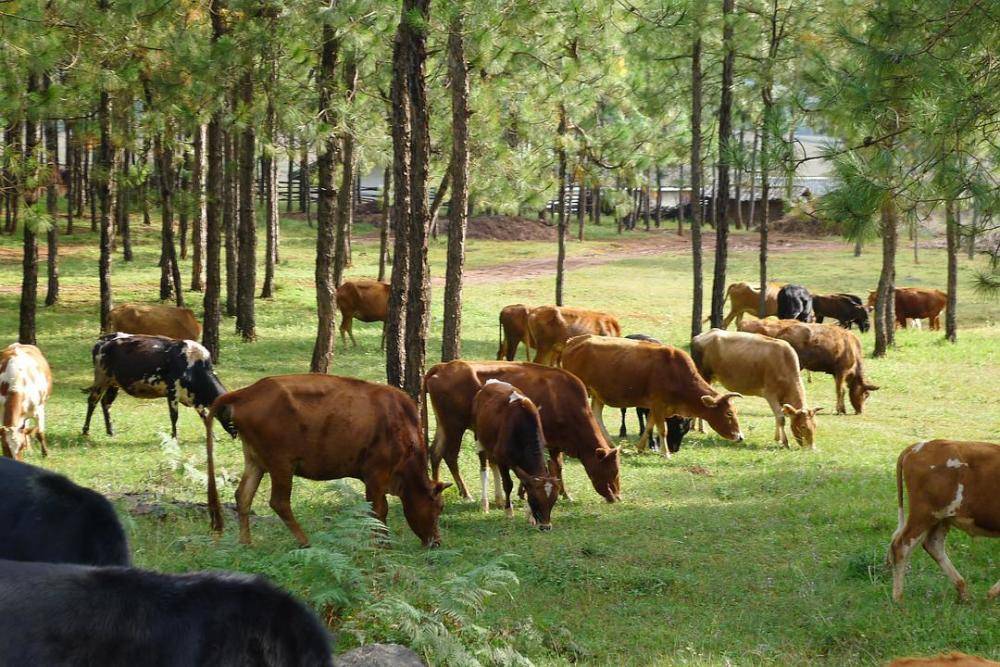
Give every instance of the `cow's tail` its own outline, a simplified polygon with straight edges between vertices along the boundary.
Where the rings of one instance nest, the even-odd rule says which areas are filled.
[[[898,512],[898,525],[896,530],[893,535],[893,541],[903,531],[905,523],[905,517],[903,491],[903,477],[902,468],[904,459],[911,449],[908,447],[901,452],[897,460],[896,469],[897,508]]]
[[[204,417],[204,422],[206,430],[206,463],[207,485],[207,500],[212,531],[221,532],[224,524],[221,506],[216,481],[214,459],[214,446],[213,425],[217,412],[230,404],[232,394],[224,394],[217,399]]]
[[[498,316],[498,340],[499,338],[497,360],[501,360],[503,356],[505,356],[506,351],[504,345],[504,339],[503,324],[502,317]]]
[[[421,381],[421,408],[420,415],[421,423],[425,446],[430,448],[429,431],[428,409],[427,405],[428,399],[426,384],[428,374],[424,375]]]

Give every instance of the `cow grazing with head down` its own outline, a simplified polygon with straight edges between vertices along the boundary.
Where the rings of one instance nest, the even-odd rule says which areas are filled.
[[[838,293],[827,295],[813,295],[813,306],[816,322],[821,324],[827,317],[837,320],[842,327],[849,329],[856,323],[861,333],[867,332],[869,328],[871,307],[863,305],[861,298],[852,294]]]
[[[782,319],[797,320],[803,322],[813,322],[815,319],[812,295],[807,289],[799,285],[787,284],[778,291],[778,307],[777,318]]]
[[[514,361],[519,344],[523,341],[525,349],[525,360],[528,361],[532,342],[528,330],[528,318],[531,308],[522,304],[506,305],[500,312],[499,317],[500,339],[496,360]]]
[[[34,436],[39,440],[43,456],[47,456],[47,441],[45,433],[45,406],[52,390],[52,379],[49,364],[38,348],[32,345],[14,343],[5,348],[0,354],[0,444],[4,457],[22,459],[23,453],[29,445],[29,437]]]
[[[472,406],[476,437],[478,443],[481,472],[483,511],[489,511],[487,463],[493,470],[495,489],[495,504],[503,503],[508,516],[513,515],[511,470],[518,477],[527,497],[529,522],[544,531],[551,530],[551,511],[559,495],[559,480],[549,475],[544,456],[545,443],[539,411],[529,398],[520,393],[511,384],[490,378],[476,395]],[[500,490],[501,480],[504,494],[501,499]]]
[[[133,334],[156,335],[182,340],[198,340],[201,335],[201,325],[191,309],[158,304],[152,305],[127,304],[114,307],[109,314],[109,324],[107,333],[119,332]]]
[[[726,329],[734,319],[739,327],[745,314],[757,315],[759,311],[760,299],[760,290],[745,282],[737,282],[729,285],[726,294],[730,304],[729,312],[725,317],[721,328]],[[768,283],[766,295],[766,316],[776,316],[778,311],[777,297],[782,285],[777,283]],[[711,318],[705,318],[706,323]]]
[[[960,600],[965,601],[969,597],[964,579],[954,567],[945,551],[945,539],[950,528],[955,527],[973,536],[1000,537],[1000,498],[997,493],[997,481],[1000,477],[1000,445],[984,442],[935,440],[917,443],[903,450],[897,459],[896,474],[898,517],[898,527],[892,538],[889,550],[889,562],[893,569],[893,599],[902,600],[904,579],[907,563],[913,549],[920,543],[955,586]],[[904,482],[909,498],[909,515],[904,514],[903,491]],[[1000,581],[990,588],[988,596],[991,600],[1000,594]]]
[[[651,417],[639,443],[640,451],[645,449],[654,425],[660,432],[661,440],[666,441],[664,422],[668,415],[703,418],[724,438],[739,441],[743,439],[733,401],[739,394],[718,392],[702,378],[689,355],[670,346],[641,341],[585,335],[570,339],[563,354],[563,367],[580,378],[588,389],[592,398],[592,410],[600,423],[604,405],[615,407],[645,407],[651,411]],[[669,456],[668,448],[663,448],[662,456]]]
[[[110,408],[120,388],[133,397],[146,399],[167,398],[172,437],[177,437],[178,404],[195,408],[200,414],[204,414],[225,389],[214,373],[210,354],[202,345],[192,340],[176,340],[165,337],[116,333],[101,337],[93,347],[94,383],[84,391],[88,394],[88,408],[82,433],[87,435],[95,406],[100,402],[108,435],[114,435],[110,417]],[[225,415],[220,415],[220,422],[231,435],[235,436],[234,427]]]
[[[330,634],[309,608],[262,577],[236,573],[212,572],[165,574],[123,567],[93,567],[81,565],[0,561],[0,664],[20,665],[129,667],[133,665],[155,665],[162,667],[312,667],[331,664]]]
[[[947,294],[941,290],[925,288],[908,288],[896,287],[894,301],[894,310],[896,322],[896,326],[905,328],[908,320],[914,320],[918,327],[920,320],[926,318],[931,330],[940,330],[940,315],[947,305]],[[874,309],[877,296],[877,291],[869,291],[868,305]]]
[[[346,336],[349,335],[353,345],[358,346],[353,334],[353,320],[357,319],[363,322],[383,322],[382,346],[385,346],[385,337],[384,324],[388,317],[388,307],[390,288],[388,283],[370,279],[356,279],[343,282],[337,289],[335,296],[337,306],[342,315],[340,330],[343,344],[346,348]]]
[[[98,565],[129,565],[131,560],[126,536],[113,507],[101,494],[75,484],[64,476],[20,462],[0,457],[0,559]]]
[[[396,388],[352,378],[313,374],[268,377],[218,398],[207,416],[208,502],[214,530],[222,530],[222,516],[214,476],[212,416],[224,416],[233,423],[243,443],[244,469],[236,494],[241,542],[250,543],[249,516],[253,500],[264,473],[271,475],[270,505],[303,547],[310,543],[293,514],[290,502],[293,476],[320,481],[351,477],[362,481],[375,516],[384,523],[388,512],[387,492],[399,496],[406,521],[425,546],[440,545],[438,519],[442,510],[441,492],[450,485],[433,482],[427,476],[427,453],[415,404],[406,394]]]
[[[617,337],[621,336],[621,328],[616,318],[603,312],[578,308],[550,306],[541,306],[531,310],[528,319],[528,331],[536,348],[535,363],[546,365],[558,365],[566,343],[571,337],[583,334]]]
[[[683,438],[692,429],[693,419],[672,415],[666,419],[666,428],[667,448],[670,453],[675,453],[679,451]],[[648,408],[636,407],[635,411],[637,416],[640,434],[645,431],[645,424],[650,412]],[[640,340],[660,344],[660,341],[645,334],[631,334],[624,337],[631,340]],[[627,408],[621,408],[621,423],[619,433],[620,438],[627,438],[626,420]],[[652,447],[654,451],[658,446],[658,436],[654,434],[652,438]]]
[[[619,450],[610,446],[603,436],[588,404],[586,389],[578,379],[564,370],[530,363],[510,362],[468,362],[459,360],[435,365],[424,376],[424,388],[436,416],[437,430],[430,451],[434,480],[439,479],[440,461],[445,460],[463,497],[471,497],[458,469],[458,458],[464,432],[474,427],[473,402],[482,385],[490,379],[496,379],[513,385],[537,407],[540,412],[551,475],[559,479],[562,496],[569,499],[562,477],[562,453],[580,460],[595,490],[609,502],[616,502],[620,498]]]
[[[785,420],[787,416],[795,441],[802,447],[815,448],[815,415],[820,408],[809,409],[807,402],[797,357],[792,347],[784,341],[757,334],[729,332],[716,328],[692,338],[691,355],[699,371],[708,382],[716,380],[728,389],[747,395],[759,396],[767,400],[776,419],[775,440],[787,447],[789,443],[785,429]]]

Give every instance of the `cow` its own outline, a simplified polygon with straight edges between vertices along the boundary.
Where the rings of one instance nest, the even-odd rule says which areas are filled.
[[[896,474],[898,525],[890,543],[888,559],[893,571],[893,598],[898,602],[902,600],[905,571],[912,551],[920,543],[955,586],[960,601],[969,600],[965,581],[952,564],[945,551],[945,539],[950,528],[955,527],[973,536],[1000,537],[1000,503],[996,491],[996,482],[1000,474],[1000,445],[985,442],[942,440],[917,442],[903,450],[897,459]],[[1000,581],[990,588],[987,598],[992,599],[1000,595]],[[904,481],[909,499],[909,515],[904,512],[903,489]]]
[[[91,386],[83,390],[88,396],[88,407],[82,433],[87,436],[95,407],[100,401],[108,436],[114,435],[110,417],[110,408],[121,389],[133,397],[147,399],[167,397],[172,437],[177,438],[178,404],[193,407],[202,415],[209,409],[214,401],[226,391],[214,372],[210,355],[206,348],[192,340],[176,340],[160,336],[138,335],[116,333],[100,337],[92,349],[94,380]],[[224,415],[220,415],[220,423],[235,438],[234,426]]]
[[[438,481],[441,459],[445,460],[463,498],[471,498],[458,468],[458,458],[464,432],[474,425],[472,409],[474,399],[481,386],[491,378],[512,384],[535,404],[540,412],[552,477],[558,477],[563,498],[571,500],[562,478],[563,453],[580,460],[595,490],[608,502],[616,502],[620,497],[619,450],[610,446],[604,438],[588,404],[586,388],[576,377],[564,370],[525,362],[470,362],[458,360],[434,365],[424,376],[425,410],[428,396],[436,418],[437,430],[430,450],[433,476]],[[427,429],[427,417],[425,413],[424,424]]]
[[[670,453],[678,452],[684,436],[691,430],[693,419],[671,415],[666,421],[667,448]],[[641,407],[635,408],[639,425],[640,434],[645,431],[645,422],[649,416],[649,409]],[[621,424],[618,437],[623,438],[627,437],[626,420],[627,408],[621,408]],[[624,337],[631,340],[642,340],[654,343],[660,344],[660,341],[645,334],[631,334]],[[658,447],[658,436],[652,435],[652,447],[655,451]]]
[[[913,657],[897,658],[890,662],[886,667],[1000,667],[1000,663],[979,657],[953,651],[946,654],[930,657]]]
[[[131,560],[127,538],[113,507],[102,494],[75,484],[65,477],[38,467],[0,457],[0,541],[0,559],[26,561],[99,565],[129,565]]]
[[[563,354],[563,367],[581,379],[591,394],[593,412],[603,429],[601,417],[604,405],[615,407],[644,407],[650,409],[651,416],[638,445],[640,451],[644,451],[654,426],[660,431],[661,441],[665,442],[664,421],[668,415],[703,418],[725,439],[743,441],[733,399],[740,396],[736,393],[720,394],[701,377],[689,355],[671,346],[627,339],[582,335],[569,340]],[[671,455],[665,446],[661,453],[665,458]]]
[[[755,315],[759,314],[760,298],[760,290],[745,282],[737,282],[729,285],[726,294],[730,304],[729,313],[725,316],[722,328],[726,330],[735,318],[738,327],[742,322],[744,315],[748,313]],[[766,316],[776,316],[778,310],[777,301],[778,293],[782,285],[777,283],[769,283],[766,294]],[[706,318],[706,322],[711,318]]]
[[[947,294],[941,290],[915,287],[909,288],[897,287],[895,290],[894,307],[896,326],[905,328],[908,320],[915,320],[918,327],[920,320],[926,318],[931,330],[940,330],[940,315],[947,305]],[[869,291],[868,306],[874,308],[877,297],[877,291]]]
[[[114,307],[109,314],[107,333],[119,332],[132,334],[157,335],[180,340],[200,340],[202,327],[191,309],[164,305],[149,305],[127,304]]]
[[[762,397],[767,401],[775,417],[775,440],[787,448],[789,444],[784,419],[788,417],[793,436],[800,447],[815,449],[815,415],[821,409],[808,407],[797,356],[793,348],[784,341],[762,335],[712,329],[693,338],[691,344],[691,357],[702,376],[709,382],[716,380],[728,389],[742,394]]]
[[[813,306],[816,323],[823,323],[827,317],[837,320],[842,327],[849,329],[856,323],[861,333],[866,333],[870,326],[870,313],[873,308],[864,305],[860,297],[852,294],[841,293],[826,295],[813,295]]]
[[[265,473],[270,475],[271,486],[270,505],[302,546],[308,546],[309,541],[293,514],[290,504],[293,476],[319,481],[349,477],[362,480],[375,517],[385,524],[388,510],[387,492],[400,497],[405,519],[425,547],[440,546],[438,519],[442,510],[442,493],[450,484],[433,483],[427,476],[427,451],[416,406],[406,394],[395,388],[354,378],[314,374],[266,377],[247,387],[219,396],[206,417],[208,477],[208,502],[213,530],[222,531],[222,516],[214,476],[212,416],[227,417],[235,426],[243,445],[244,469],[236,493],[241,543],[251,543],[249,517],[254,496]]]
[[[559,480],[549,475],[544,456],[545,443],[540,415],[533,402],[508,383],[489,378],[474,398],[472,409],[480,460],[483,512],[489,512],[487,465],[492,468],[495,488],[494,500],[499,505],[502,501],[508,517],[513,515],[511,470],[517,476],[527,497],[529,522],[543,531],[551,530],[551,511],[559,495]],[[502,480],[503,497],[499,494]]]
[[[788,284],[781,287],[778,293],[778,308],[777,317],[781,319],[796,320],[803,322],[811,322],[815,321],[812,296],[807,289],[799,285]]]
[[[864,377],[863,356],[859,339],[852,333],[840,327],[826,324],[802,323],[795,320],[754,320],[745,321],[739,328],[741,332],[762,334],[788,342],[796,352],[801,370],[828,373],[834,377],[837,414],[846,414],[845,390],[856,414],[861,414],[871,393],[880,387],[870,383]]]
[[[390,290],[390,285],[384,282],[370,279],[357,279],[345,281],[337,288],[335,296],[337,307],[343,315],[339,331],[346,349],[346,336],[349,335],[355,348],[357,343],[353,333],[353,320],[357,319],[363,322],[383,322],[383,328],[381,347],[385,347],[385,323],[388,317],[388,306]]]
[[[222,572],[164,574],[124,567],[94,567],[81,565],[0,561],[0,664],[66,666],[75,665],[189,667],[234,667],[252,664],[259,667],[311,667],[331,664],[330,635],[311,609],[260,576]]]
[[[566,341],[573,336],[587,333],[603,336],[621,337],[621,328],[616,318],[603,312],[569,307],[543,306],[532,309],[528,318],[528,332],[536,348],[535,363],[546,365],[558,365]]]
[[[45,431],[45,407],[52,390],[52,380],[50,366],[37,346],[15,343],[4,348],[0,355],[0,432],[0,441],[3,456],[20,460],[29,445],[29,439],[32,435],[38,439],[43,457],[48,455]],[[27,424],[33,422],[32,427]]]
[[[499,313],[499,346],[496,359],[501,360],[514,361],[519,344],[523,341],[525,348],[525,361],[529,360],[530,350],[532,344],[528,331],[528,316],[531,308],[522,304],[507,305]]]

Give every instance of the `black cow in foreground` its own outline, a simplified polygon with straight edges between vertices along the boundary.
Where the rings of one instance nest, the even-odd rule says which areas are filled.
[[[869,314],[872,309],[864,304],[859,296],[845,293],[838,293],[829,295],[813,295],[813,305],[816,321],[821,324],[826,317],[836,319],[842,327],[849,329],[856,323],[862,334],[869,330]]]
[[[178,403],[195,408],[203,418],[217,397],[227,392],[214,372],[210,355],[206,348],[193,340],[177,340],[160,336],[115,333],[100,337],[92,350],[94,381],[92,386],[84,390],[88,395],[88,408],[82,433],[88,434],[92,415],[97,403],[101,403],[107,434],[113,435],[109,411],[121,387],[129,395],[139,398],[167,398],[171,422],[172,438],[177,436]],[[219,421],[228,433],[235,437],[236,429],[227,413],[218,413]]]
[[[808,323],[814,321],[813,297],[807,289],[798,285],[789,284],[782,287],[779,291],[777,301],[779,319],[792,319]]]
[[[31,465],[0,457],[0,559],[98,565],[129,565],[131,561],[127,539],[113,507],[101,494],[75,484],[63,476]],[[0,664],[16,664],[1,660]]]
[[[198,573],[170,575],[122,567],[97,568],[77,565],[0,561],[0,665],[17,665],[130,667],[136,665],[155,665],[159,667],[240,667],[251,666],[311,667],[331,664],[330,636],[313,612],[293,597],[260,577],[229,573]]]
[[[673,415],[666,419],[667,431],[666,435],[668,452],[675,453],[679,451],[683,438],[692,429],[693,419]],[[643,433],[645,429],[645,423],[649,416],[649,409],[637,407],[636,411],[639,424],[639,432]],[[647,341],[660,344],[659,340],[644,334],[631,334],[624,337],[633,340]],[[619,437],[623,438],[627,437],[626,421],[627,409],[621,408],[621,423]],[[658,436],[654,434],[652,438],[652,449],[658,449]]]

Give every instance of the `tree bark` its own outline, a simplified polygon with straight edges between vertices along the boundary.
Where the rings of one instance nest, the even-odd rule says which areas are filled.
[[[108,331],[110,311],[113,307],[113,301],[111,281],[112,263],[112,244],[113,230],[112,226],[111,175],[114,165],[111,137],[111,103],[109,94],[106,90],[102,90],[99,97],[98,115],[99,131],[99,146],[95,160],[98,173],[92,175],[100,211],[99,225],[100,233],[99,281],[100,287],[100,326],[102,332]],[[102,0],[102,5],[106,8],[106,0]]]
[[[182,204],[178,207],[178,230],[180,253],[180,259],[188,259],[188,236],[191,207],[191,202],[188,196],[190,189],[190,177],[192,162],[190,149],[185,145],[183,149],[181,175],[179,179],[179,189]]]
[[[37,224],[29,213],[37,202],[37,191],[33,186],[34,179],[29,176],[22,185],[22,194],[24,202],[25,218],[23,226],[23,248],[22,277],[18,341],[22,344],[36,345],[36,321],[38,270]],[[26,109],[24,125],[25,130],[24,157],[27,165],[32,165],[37,157],[38,127],[35,118],[37,111],[33,109]],[[36,73],[28,73],[26,92],[29,98],[38,90],[38,81]]]
[[[336,232],[333,274],[334,286],[339,287],[342,281],[345,268],[348,262],[348,242],[349,230],[353,222],[353,189],[355,177],[355,139],[351,129],[345,129],[340,136],[341,150],[341,175],[340,188],[337,194],[336,213]],[[345,101],[349,106],[353,103],[357,87],[358,73],[356,54],[352,53],[345,58],[344,69],[344,91]]]
[[[67,169],[66,196],[67,213],[66,234],[70,235],[74,233],[74,212],[78,186],[77,181],[77,174],[79,167],[79,148],[76,143],[75,123],[71,121],[65,121]]]
[[[222,126],[223,109],[215,109],[207,127],[206,146],[207,168],[205,188],[206,196],[205,229],[206,227],[204,308],[203,321],[203,343],[210,353],[214,362],[218,363],[220,358],[221,293],[222,289],[221,266],[223,228],[222,211],[225,193],[225,138]],[[226,4],[221,0],[211,0],[210,11],[213,30],[212,37],[213,45],[217,43],[225,33],[222,11]]]
[[[269,52],[266,97],[265,126],[266,146],[261,159],[261,175],[265,214],[266,245],[265,250],[265,271],[260,298],[273,298],[275,271],[278,258],[277,248],[279,220],[278,213],[280,196],[277,185],[277,161],[273,152],[276,141],[276,112],[274,102],[274,96],[277,83],[277,69],[276,56]]]
[[[743,170],[742,166],[737,171],[734,181],[734,197],[736,204],[736,229],[749,228],[749,224],[745,224],[743,213],[742,200]],[[738,147],[741,155],[744,147],[745,129],[745,116],[741,116],[740,127],[738,137]]]
[[[124,262],[134,262],[134,256],[131,237],[130,222],[130,214],[132,191],[129,175],[132,158],[131,150],[126,149],[121,152],[118,162],[118,179],[113,208],[113,216],[115,220],[113,224],[113,230],[117,230],[117,237],[112,237],[112,252],[116,249],[117,242],[120,238],[122,250],[122,258]],[[141,193],[143,197],[143,205],[148,221],[148,193],[145,188]],[[161,254],[158,266],[162,266],[163,258]],[[125,118],[123,123],[128,127],[129,119]],[[145,151],[142,157],[145,161]]]
[[[190,285],[191,291],[201,292],[204,288],[204,260],[206,240],[205,235],[205,218],[203,188],[204,190],[204,138],[205,128],[199,124],[195,130],[193,145],[193,165],[190,183],[190,197],[192,204],[192,271]]]
[[[959,226],[954,199],[950,197],[946,200],[947,267],[947,300],[945,320],[946,330],[945,339],[952,343],[957,343],[957,301],[958,279]]]
[[[712,292],[711,319],[711,327],[721,327],[723,319],[723,310],[725,301],[729,227],[728,210],[730,183],[729,154],[728,150],[732,135],[733,75],[735,54],[732,19],[734,0],[723,0],[723,46],[724,54],[722,72],[722,87],[719,111],[718,132],[719,141],[718,178],[715,193],[717,216],[715,258]]]
[[[755,222],[756,206],[757,193],[756,190],[756,175],[758,151],[759,132],[759,128],[755,126],[754,129],[750,167],[749,215],[748,219],[745,224],[748,230]]]
[[[564,292],[566,245],[567,227],[566,196],[567,160],[566,150],[563,144],[567,130],[567,119],[564,105],[560,104],[559,108],[558,145],[557,149],[558,161],[558,241],[557,264],[555,295],[555,302],[557,306],[563,306]]]
[[[225,235],[226,293],[225,298],[225,314],[230,317],[235,316],[237,311],[237,301],[238,283],[237,279],[238,245],[237,222],[238,218],[235,200],[237,194],[236,175],[237,163],[234,145],[234,133],[226,130],[224,144],[224,167],[225,183],[222,190],[223,204],[222,212]]]
[[[237,268],[237,304],[236,329],[245,343],[256,340],[255,319],[256,271],[256,225],[254,201],[254,174],[256,159],[256,136],[252,126],[248,125],[239,133],[239,206]],[[240,89],[243,104],[248,108],[253,104],[253,94],[254,90],[252,69],[244,74]]]
[[[49,228],[47,232],[47,290],[44,305],[49,306],[56,304],[59,299],[59,259],[58,255],[59,237],[59,227],[58,223],[59,211],[57,183],[59,178],[58,143],[58,127],[56,121],[50,120],[45,123],[45,143],[46,157],[49,173],[46,191],[46,208],[49,221]],[[47,75],[44,80],[47,89],[49,86],[49,79]]]
[[[701,155],[702,131],[701,127],[702,115],[702,75],[701,62],[702,42],[700,35],[694,39],[692,50],[691,136],[691,208],[692,212],[691,231],[693,275],[693,292],[691,330],[692,339],[702,332],[703,279],[701,227],[703,220],[703,212],[700,195],[702,186],[701,179],[702,172]]]
[[[585,211],[585,205],[586,189],[582,178],[578,184],[577,218],[578,234],[578,241],[584,241]]]
[[[391,224],[391,211],[390,196],[392,173],[391,167],[385,167],[383,175],[382,206],[381,219],[378,268],[378,280],[382,282],[385,278],[385,272],[387,261],[387,256],[389,229]]]
[[[897,217],[896,202],[891,197],[887,197],[881,208],[882,256],[882,267],[878,284],[875,311],[875,342],[874,357],[884,357],[893,341],[895,324],[894,309],[894,285],[897,236]]]

